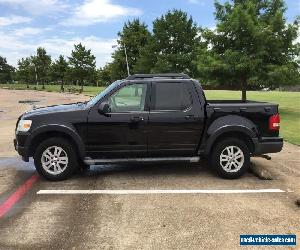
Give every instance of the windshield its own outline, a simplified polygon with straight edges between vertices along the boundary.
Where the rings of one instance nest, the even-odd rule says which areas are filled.
[[[93,106],[94,105],[103,97],[113,89],[119,85],[119,84],[123,81],[120,80],[116,81],[111,84],[101,92],[90,100],[87,104],[90,106]]]

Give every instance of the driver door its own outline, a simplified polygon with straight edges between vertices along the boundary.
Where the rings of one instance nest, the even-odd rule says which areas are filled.
[[[93,158],[118,158],[143,157],[147,155],[147,129],[149,114],[149,90],[148,83],[125,83],[107,96],[92,108],[89,114],[88,121],[88,128],[87,145],[86,149],[87,155]],[[98,112],[99,106],[103,102],[109,103],[109,111],[105,115]]]

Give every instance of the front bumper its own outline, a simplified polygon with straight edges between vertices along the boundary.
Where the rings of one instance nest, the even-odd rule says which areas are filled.
[[[277,137],[261,137],[263,138],[253,140],[255,148],[254,155],[260,155],[268,153],[274,153],[279,152],[282,150],[283,144],[283,138]]]
[[[22,145],[19,145],[18,140],[17,141],[18,135],[17,138],[16,138],[13,140],[14,146],[15,149],[25,162],[28,162],[29,160],[28,151],[26,147]]]

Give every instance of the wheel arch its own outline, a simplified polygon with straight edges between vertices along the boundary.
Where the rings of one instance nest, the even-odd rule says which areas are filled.
[[[208,156],[216,143],[225,138],[236,138],[240,139],[244,141],[252,154],[255,150],[255,145],[253,139],[258,137],[258,131],[256,126],[253,122],[246,118],[240,116],[234,115],[229,115],[220,118],[216,120],[212,123],[208,129],[207,133],[207,137],[206,144],[204,150],[204,155]]]
[[[28,154],[29,156],[33,156],[36,149],[39,144],[43,141],[49,138],[56,137],[64,138],[66,140],[72,144],[80,157],[83,158],[85,154],[85,150],[84,145],[81,138],[80,137],[75,131],[70,128],[64,126],[52,125],[47,125],[47,126],[39,128],[40,129],[36,130],[31,134],[30,138],[31,139],[26,142],[28,150]]]
[[[255,150],[255,145],[252,139],[247,133],[239,131],[230,131],[222,133],[219,135],[212,141],[210,146],[206,148],[206,152],[205,150],[206,155],[209,155],[213,149],[216,144],[223,140],[227,138],[235,138],[244,141],[249,149],[250,153],[253,153]]]

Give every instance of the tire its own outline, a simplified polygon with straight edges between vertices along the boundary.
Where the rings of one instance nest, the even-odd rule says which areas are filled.
[[[226,138],[216,143],[213,149],[210,160],[212,166],[216,173],[220,176],[227,179],[235,179],[241,177],[248,169],[250,165],[250,152],[248,147],[246,143],[242,140],[235,138]]]
[[[74,147],[66,140],[62,138],[58,137],[54,137],[46,140],[39,144],[36,149],[34,155],[34,163],[37,171],[40,175],[49,180],[53,181],[57,181],[64,180],[70,177],[78,168],[78,161]]]

